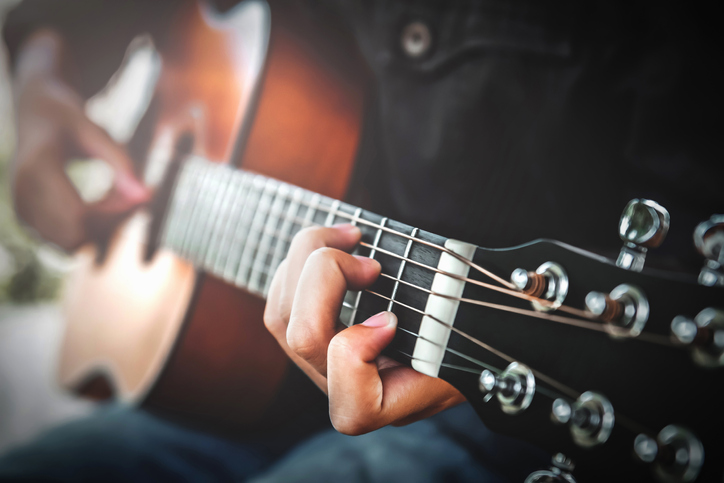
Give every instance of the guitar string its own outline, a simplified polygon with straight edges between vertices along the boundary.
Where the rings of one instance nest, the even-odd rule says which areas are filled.
[[[634,434],[645,434],[651,437],[656,433],[645,426],[622,414],[618,410],[614,410],[615,418],[619,425],[624,427]],[[442,362],[440,366],[460,371],[478,375],[481,373],[475,369]],[[540,393],[554,400],[559,398],[563,394],[557,394],[553,391],[536,384],[535,392]],[[499,375],[504,371],[487,365],[468,356],[464,356],[464,358],[494,372]],[[422,362],[429,362],[411,355],[399,349],[393,349],[397,352],[411,360],[418,360]],[[464,355],[447,347],[446,351],[459,355]],[[540,378],[540,372],[530,369],[540,379],[547,383],[544,379]],[[572,399],[578,399],[578,396],[572,396]]]
[[[337,208],[333,208],[336,201],[326,197],[319,196],[320,200],[326,199],[332,203],[329,208],[317,204],[313,208],[317,211],[343,218],[416,242],[447,253],[463,263],[505,286],[499,287],[466,277],[460,280],[493,290],[519,298],[538,303],[543,306],[552,307],[553,302],[523,293],[515,289],[514,285],[475,263],[445,247],[399,231],[341,211]],[[593,319],[592,315],[585,311],[564,305],[561,305],[555,309],[583,318]],[[290,193],[295,187],[284,182],[276,181],[278,187],[283,186],[287,188],[286,192]],[[303,198],[297,201],[299,205],[311,209],[311,203],[305,202]],[[454,278],[460,278],[442,271],[438,272]],[[361,245],[372,248],[370,244],[361,243]],[[400,257],[388,251],[388,255]],[[244,172],[254,176],[260,176],[249,172]],[[217,169],[221,166],[212,165],[212,167]],[[286,217],[282,217],[282,221],[288,221]],[[227,171],[232,169],[224,166]],[[425,265],[421,265],[426,268],[432,268]],[[312,193],[303,189],[307,193]],[[384,253],[381,249],[378,250]]]
[[[512,358],[477,339],[425,312],[385,296],[369,290],[365,291],[371,294],[375,295],[400,306],[414,311],[426,316],[456,333],[470,340],[476,344],[501,358],[513,362]],[[431,243],[396,231],[397,230],[391,230],[363,219],[355,217],[355,221],[372,226],[376,226],[380,229],[408,239],[422,243],[449,253],[452,256],[487,275],[487,270],[483,269],[465,259],[443,247]],[[531,370],[537,378],[574,398],[578,397],[575,391],[552,378],[538,371],[531,368]],[[338,216],[345,217],[346,213],[342,213],[337,210],[328,210],[323,207],[317,206],[316,209],[321,212],[334,213]],[[389,255],[404,259],[409,262],[416,263],[414,260],[408,259],[388,251]],[[629,423],[640,426],[630,419],[621,417]],[[514,309],[514,307],[504,306],[498,306],[504,309]],[[425,268],[432,269],[433,267],[417,263]],[[470,299],[458,299],[463,302],[471,302]],[[378,247],[371,247],[382,253],[384,252]],[[502,281],[499,277],[494,276],[490,278],[497,280]],[[425,290],[420,287],[409,284],[419,290]],[[537,312],[533,312],[538,316],[550,314],[542,314]],[[532,312],[532,311],[524,311],[522,315],[530,315],[526,312]],[[454,277],[454,274],[443,274]],[[305,205],[309,209],[311,205]],[[269,276],[268,271],[265,275]],[[517,295],[519,292],[513,292]],[[480,301],[472,301],[474,303]],[[263,226],[266,227],[266,222]],[[268,212],[265,216],[269,215]]]
[[[611,335],[607,326],[597,322],[592,322],[526,309],[467,298],[455,297],[434,292],[381,272],[382,277],[388,278],[429,294],[442,297],[461,302],[487,307],[493,309],[546,320],[604,333]],[[445,276],[465,282],[471,282],[478,286],[533,301],[549,301],[526,295],[519,292],[511,291],[482,282],[439,269],[412,259],[361,241],[360,245],[378,252],[404,261]],[[646,332],[642,332],[635,336],[622,331],[618,336],[624,338],[642,341],[670,347],[678,347],[671,339],[663,335]],[[282,241],[290,244],[292,239],[282,234],[277,230],[269,230],[265,225],[259,231],[260,235],[268,235],[276,238],[276,242]],[[305,220],[301,220],[297,217],[278,216],[279,221],[291,221],[303,227]],[[267,277],[272,276],[271,270],[260,270]],[[584,312],[577,309],[571,309],[580,312]],[[268,269],[274,269],[270,265]]]
[[[487,369],[497,374],[502,374],[504,370],[483,362],[471,356],[433,341],[413,331],[398,326],[396,329],[422,340],[442,348],[446,352],[453,354],[474,364],[482,368]],[[466,367],[453,365],[446,363],[441,363],[442,366],[475,374],[479,376],[482,371]],[[548,391],[547,388],[538,386],[535,390],[553,399],[564,396],[562,394],[556,394],[552,391]],[[430,361],[426,361],[420,358],[408,355],[399,349],[393,349],[413,360],[430,363]],[[372,316],[371,312],[365,311],[368,316]]]
[[[515,286],[510,282],[502,278],[449,249],[445,247],[414,236],[408,235],[402,232],[381,225],[332,208],[336,200],[319,195],[320,201],[327,200],[331,202],[332,206],[326,207],[319,205],[313,207],[318,211],[334,215],[338,217],[356,221],[357,222],[401,237],[430,247],[444,252],[470,267],[475,269],[504,286],[510,289],[515,289]],[[225,165],[216,165],[202,159],[202,162],[207,164],[208,171],[224,169],[230,171],[234,170]],[[275,179],[279,186],[285,185],[289,188],[296,188],[295,186]],[[302,199],[299,203],[309,209],[311,205]],[[252,176],[260,176],[250,171],[242,171]],[[306,193],[312,194],[314,193],[305,189]]]
[[[498,310],[530,316],[583,328],[603,332],[611,335],[606,326],[593,322],[582,321],[566,317],[562,317],[551,314],[545,314],[540,312],[487,302],[479,300],[466,298],[456,297],[432,291],[411,283],[381,272],[380,276],[390,279],[435,296],[470,304],[482,306]],[[637,336],[630,335],[622,332],[621,337],[637,339],[644,341],[655,343],[667,346],[674,346],[673,342],[666,337],[658,334],[642,333]]]

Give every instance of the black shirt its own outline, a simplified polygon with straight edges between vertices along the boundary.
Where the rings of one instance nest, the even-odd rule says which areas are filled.
[[[628,198],[651,197],[670,209],[673,224],[667,242],[649,257],[652,263],[697,271],[702,261],[690,242],[695,224],[724,209],[722,147],[717,138],[722,129],[722,72],[714,39],[714,16],[702,5],[639,2],[487,1],[339,1],[324,2],[276,1],[272,7],[299,10],[312,31],[315,22],[338,22],[353,36],[375,80],[350,199],[374,211],[438,233],[490,247],[510,246],[541,237],[554,238],[614,257],[621,243],[615,233],[619,215]],[[180,2],[160,1],[26,0],[8,16],[4,35],[13,57],[25,34],[46,25],[61,31],[72,45],[81,73],[76,85],[86,96],[99,89],[117,66],[131,37],[148,30],[158,37]],[[411,25],[423,34],[424,49],[410,53],[403,45]],[[216,0],[217,7],[225,10],[237,2]]]

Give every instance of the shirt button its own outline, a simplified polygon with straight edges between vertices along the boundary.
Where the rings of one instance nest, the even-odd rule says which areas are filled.
[[[428,53],[432,45],[432,36],[429,28],[425,23],[418,21],[414,21],[405,26],[401,35],[401,46],[404,53],[411,58],[419,58]]]

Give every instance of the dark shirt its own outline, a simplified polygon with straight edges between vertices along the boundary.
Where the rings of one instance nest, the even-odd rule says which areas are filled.
[[[690,242],[695,224],[724,209],[721,127],[723,77],[714,35],[713,15],[703,5],[624,2],[505,1],[501,0],[439,2],[345,1],[324,2],[277,1],[274,8],[299,9],[308,17],[338,22],[351,32],[375,79],[351,197],[372,210],[449,237],[456,237],[488,247],[510,246],[541,237],[554,238],[614,257],[621,243],[615,233],[620,212],[630,197],[647,197],[659,201],[671,211],[672,225],[668,241],[649,258],[654,263],[697,270],[702,261]],[[61,31],[67,37],[79,65],[78,87],[86,96],[99,89],[117,66],[131,37],[148,30],[159,38],[180,2],[164,1],[26,0],[9,15],[4,34],[12,57],[26,34],[45,25]],[[430,33],[430,45],[421,56],[410,56],[401,45],[406,26],[420,21]],[[236,2],[216,0],[217,8],[227,9]]]

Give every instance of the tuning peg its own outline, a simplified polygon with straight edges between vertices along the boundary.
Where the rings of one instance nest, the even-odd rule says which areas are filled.
[[[496,396],[501,405],[501,409],[508,414],[516,414],[528,408],[532,401],[535,391],[535,378],[531,370],[527,366],[513,361],[500,375],[495,375],[491,370],[483,370],[479,378],[479,389],[485,396],[483,401],[488,402],[492,397]]]
[[[599,319],[607,323],[606,327],[612,335],[638,336],[644,328],[649,316],[649,303],[642,290],[632,285],[622,284],[613,289],[609,294],[593,291],[588,293],[585,298],[586,309]]]
[[[710,219],[699,224],[696,228],[693,235],[695,247],[707,260],[700,273],[698,280],[700,284],[707,286],[724,286],[724,215],[718,214],[712,216]]]
[[[537,268],[535,272],[526,270],[521,268],[516,268],[511,275],[511,281],[518,290],[528,295],[544,299],[550,302],[550,304],[543,304],[537,301],[533,301],[532,304],[535,309],[541,311],[549,311],[554,310],[561,306],[568,293],[569,282],[567,273],[559,263],[549,261],[544,263]]]
[[[655,439],[645,434],[638,434],[634,440],[634,454],[644,463],[653,464],[654,473],[660,481],[673,482],[693,482],[698,476],[704,461],[704,450],[703,446],[696,436],[685,428],[673,425],[669,425],[662,429]]]
[[[704,309],[693,319],[680,315],[673,318],[671,325],[672,335],[677,342],[688,347],[692,350],[692,356],[695,362],[704,367],[719,367],[724,366],[724,311],[709,307]]]
[[[588,391],[583,394],[572,404],[562,398],[555,399],[552,405],[551,418],[555,424],[565,424],[569,425],[572,438],[577,445],[588,448],[604,443],[608,440],[614,425],[615,419],[613,406],[605,396],[595,392]]]
[[[576,481],[572,474],[575,465],[571,459],[561,453],[558,453],[552,457],[551,467],[549,469],[536,471],[532,473],[526,478],[525,483],[576,483]]]
[[[635,271],[641,271],[644,265],[646,253],[649,248],[656,248],[662,243],[668,232],[670,221],[670,215],[666,209],[654,201],[643,199],[633,199],[626,205],[619,222],[619,235],[624,243],[616,263],[619,267]]]

